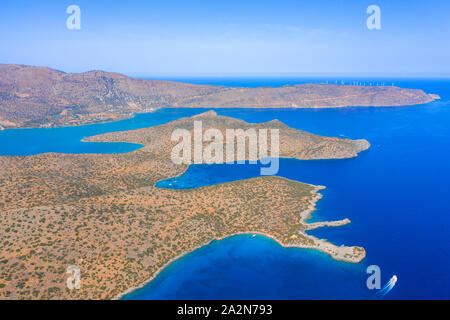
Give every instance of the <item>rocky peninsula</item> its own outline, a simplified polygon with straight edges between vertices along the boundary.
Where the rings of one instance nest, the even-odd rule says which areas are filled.
[[[0,210],[2,218],[0,248],[0,299],[106,299],[115,297],[130,288],[145,282],[175,258],[213,241],[237,234],[263,234],[272,238],[284,246],[315,249],[325,252],[335,259],[359,263],[365,256],[364,248],[355,246],[337,246],[327,241],[307,235],[306,231],[320,226],[306,222],[320,196],[320,187],[272,176],[266,176],[192,189],[177,190],[154,187],[158,181],[181,175],[189,167],[183,164],[177,165],[170,160],[170,152],[175,143],[171,139],[171,134],[176,127],[192,130],[193,122],[201,119],[205,130],[212,128],[276,128],[280,130],[280,156],[305,160],[346,158],[353,157],[370,146],[366,140],[353,140],[319,136],[291,128],[276,120],[260,124],[252,124],[233,118],[219,116],[213,111],[190,118],[184,118],[162,125],[143,129],[103,134],[85,140],[111,142],[118,141],[139,143],[145,146],[140,149],[126,154],[60,154],[50,153],[31,156],[0,156]],[[81,268],[82,285],[80,290],[67,290],[66,285],[66,269],[71,264]],[[328,226],[344,224],[342,222],[329,222]]]

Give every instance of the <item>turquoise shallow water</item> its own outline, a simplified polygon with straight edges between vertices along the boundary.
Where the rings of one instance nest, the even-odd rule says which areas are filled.
[[[121,131],[143,128],[158,125],[172,121],[182,117],[188,117],[205,111],[204,110],[194,109],[160,109],[153,113],[137,114],[132,118],[114,122],[79,126],[52,128],[20,129],[16,129],[0,130],[0,155],[32,155],[49,152],[68,153],[76,154],[87,153],[124,153],[136,150],[142,146],[138,144],[122,143],[110,143],[82,142],[81,140],[90,136],[96,135],[108,132]]]
[[[368,257],[358,265],[338,262],[317,251],[281,247],[275,242],[264,237],[236,236],[212,243],[176,261],[145,287],[126,296],[125,299],[216,299],[220,298],[267,299],[317,299],[374,298],[374,293],[366,288],[366,266],[373,264],[380,265],[383,285],[395,273],[398,277],[397,285],[385,298],[398,299],[429,298],[450,299],[450,206],[448,198],[450,174],[448,141],[450,136],[450,82],[446,80],[399,80],[404,87],[419,88],[441,95],[442,100],[422,106],[391,108],[354,108],[309,110],[275,109],[252,110],[246,109],[217,109],[219,114],[240,118],[250,122],[268,121],[276,118],[293,127],[323,135],[368,139],[373,147],[355,159],[315,161],[280,160],[280,176],[304,182],[325,185],[324,197],[319,203],[312,220],[328,220],[350,218],[353,222],[345,227],[320,229],[311,233],[338,244],[359,245],[364,246]],[[80,139],[98,133],[139,128],[158,124],[205,111],[196,109],[163,110],[114,123],[67,128],[45,129],[7,130],[0,132],[0,153],[21,155],[48,152],[90,153],[100,152],[105,153],[126,152],[140,147],[132,144],[80,143]],[[161,182],[157,186],[177,188],[189,188],[253,177],[259,174],[258,165],[194,165],[180,177]],[[242,85],[252,86],[264,83],[270,83],[270,79],[245,81],[236,79]],[[272,83],[282,85],[291,80],[274,79]]]

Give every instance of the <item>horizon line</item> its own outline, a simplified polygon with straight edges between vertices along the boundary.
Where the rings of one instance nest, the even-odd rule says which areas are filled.
[[[370,78],[417,78],[445,79],[450,78],[450,74],[444,73],[365,73],[337,73],[315,72],[302,73],[290,72],[221,72],[199,73],[166,73],[162,72],[148,73],[136,73],[133,72],[129,73],[122,73],[130,77],[145,79],[155,79],[159,77],[166,78],[190,78],[194,79],[199,78],[249,78],[285,77],[290,78],[317,78],[324,79],[324,77],[329,77],[335,80],[353,78],[361,78],[365,79]]]
[[[95,71],[102,71],[122,74],[130,77],[144,79],[155,79],[158,77],[167,78],[206,78],[204,77],[215,78],[244,77],[266,78],[264,77],[292,77],[303,78],[307,77],[316,78],[330,77],[334,80],[357,77],[362,78],[426,78],[445,79],[450,78],[450,73],[442,72],[319,72],[263,72],[218,72],[214,71],[210,72],[137,72],[117,71],[107,68],[103,69],[101,68],[87,69],[84,71],[66,71],[62,68],[58,67],[18,63],[8,63],[0,62],[0,65],[20,65],[24,66],[48,68],[65,73],[83,73]]]

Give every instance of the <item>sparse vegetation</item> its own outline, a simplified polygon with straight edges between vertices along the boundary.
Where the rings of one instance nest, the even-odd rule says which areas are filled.
[[[323,241],[318,241],[302,232],[307,228],[300,220],[300,213],[310,207],[315,187],[277,177],[263,177],[188,190],[163,189],[154,187],[157,181],[180,175],[187,169],[186,165],[174,165],[169,158],[173,143],[169,136],[175,127],[192,128],[193,118],[178,120],[165,125],[133,131],[112,133],[90,138],[89,141],[128,141],[145,144],[142,149],[127,154],[95,155],[44,154],[26,157],[0,157],[0,202],[1,206],[0,243],[0,298],[17,299],[98,299],[111,298],[125,289],[142,282],[153,274],[170,259],[211,241],[239,233],[262,233],[271,236],[284,245],[318,248],[333,255],[337,252],[342,256],[349,254],[356,260],[364,256],[364,249],[351,247],[338,248]],[[289,128],[279,122],[256,125],[206,112],[202,117],[205,131],[209,125],[216,128],[271,126],[280,128],[281,155],[304,159],[350,157],[361,151],[361,141],[322,137]],[[66,290],[66,267],[74,264],[81,268],[82,285],[80,290]]]

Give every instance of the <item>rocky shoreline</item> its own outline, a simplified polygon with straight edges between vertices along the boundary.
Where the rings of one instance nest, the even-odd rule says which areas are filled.
[[[330,255],[333,259],[350,263],[358,263],[364,259],[366,255],[364,249],[360,247],[355,247],[337,246],[324,240],[308,235],[304,232],[298,232],[314,241],[314,245],[285,244],[275,236],[266,233],[256,232],[244,232],[234,233],[211,241],[204,245],[198,246],[171,259],[162,266],[150,277],[138,285],[129,288],[113,297],[113,300],[118,300],[135,291],[144,287],[152,281],[166,268],[172,263],[189,254],[201,248],[210,244],[215,241],[219,241],[231,237],[238,235],[259,235],[267,237],[275,241],[286,248],[314,249]],[[322,194],[317,192],[326,188],[323,186],[316,186],[310,185],[314,187],[311,193],[313,195],[310,201],[310,206],[305,210],[300,213],[300,222],[306,226],[306,230],[311,230],[323,227],[339,227],[350,223],[350,220],[346,218],[342,220],[310,223],[304,222],[310,218],[315,209],[316,203],[322,198]],[[354,248],[359,248],[357,256],[354,253]]]

